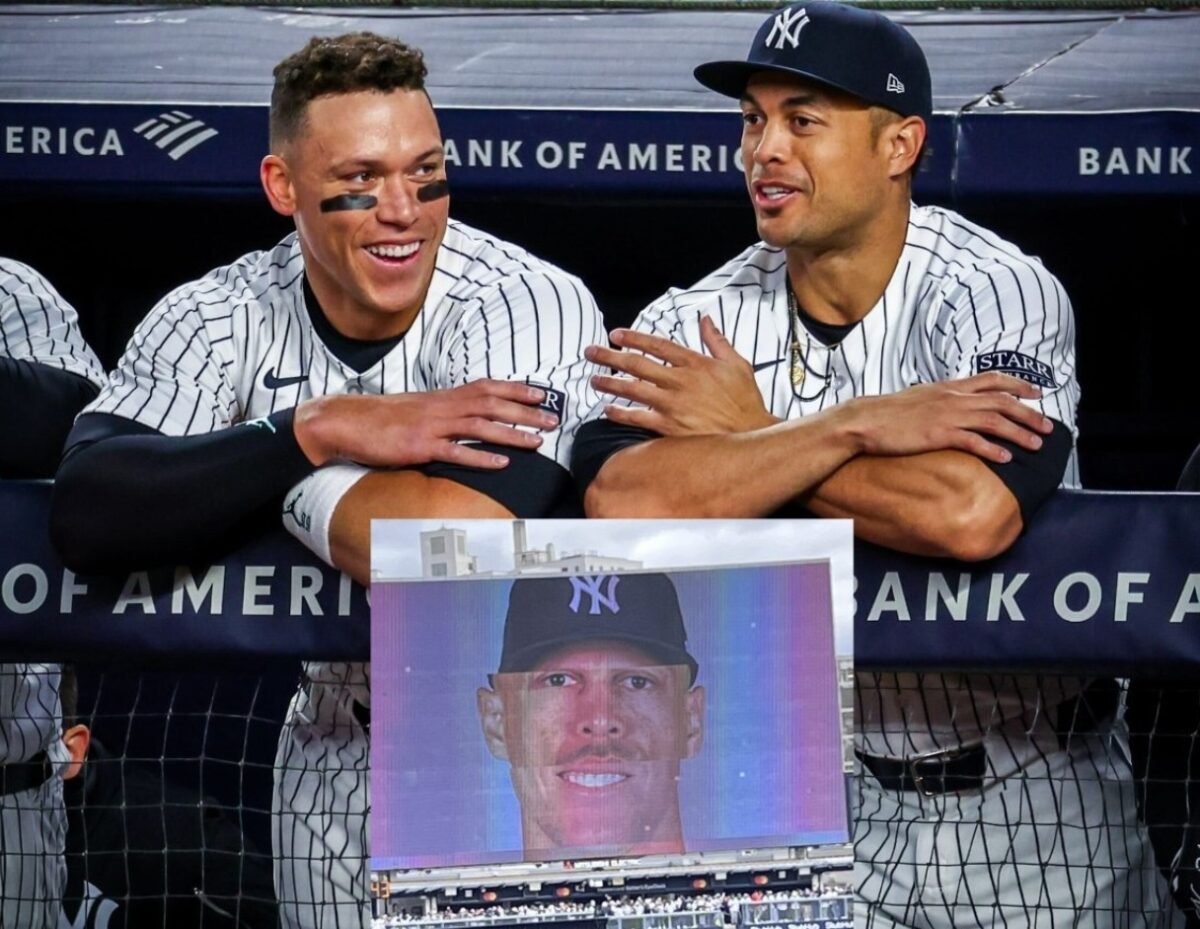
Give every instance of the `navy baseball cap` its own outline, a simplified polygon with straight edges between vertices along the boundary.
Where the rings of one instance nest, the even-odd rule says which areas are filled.
[[[741,98],[752,75],[763,70],[792,74],[841,91],[904,116],[920,116],[928,122],[932,111],[930,75],[924,53],[909,32],[880,13],[824,0],[791,5],[771,15],[758,30],[745,61],[714,61],[698,66],[693,73],[702,85],[727,96]]]
[[[687,637],[675,587],[669,577],[660,573],[616,573],[604,575],[569,575],[518,578],[511,587],[505,623],[499,673],[530,671],[549,653],[564,646],[590,640],[611,640],[635,646],[662,664],[688,666],[694,684],[699,665],[686,649]]]

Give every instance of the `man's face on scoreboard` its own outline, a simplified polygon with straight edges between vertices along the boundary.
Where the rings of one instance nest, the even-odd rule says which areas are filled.
[[[264,160],[264,185],[275,209],[293,217],[301,239],[309,281],[331,323],[343,334],[360,339],[382,339],[406,332],[423,303],[434,272],[436,256],[447,226],[449,205],[443,145],[434,111],[424,91],[400,90],[389,92],[360,92],[322,96],[309,103],[298,137],[286,144],[281,155]],[[268,168],[273,159],[281,164],[273,176]]]
[[[759,235],[770,245],[781,247],[845,248],[862,242],[866,231],[886,207],[890,180],[898,173],[893,158],[893,132],[881,131],[876,110],[853,97],[784,73],[762,72],[751,77],[741,103],[743,121],[742,152],[748,190],[755,213]]]
[[[704,688],[689,688],[689,669],[682,665],[663,665],[636,647],[613,641],[589,641],[561,648],[543,658],[533,670],[494,675],[494,690],[479,690],[479,709],[491,753],[510,762],[512,781],[521,806],[526,856],[534,859],[562,857],[587,849],[627,855],[683,851],[678,801],[680,760],[694,756],[701,747]]]

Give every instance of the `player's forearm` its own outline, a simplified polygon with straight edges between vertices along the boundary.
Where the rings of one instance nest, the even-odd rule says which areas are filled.
[[[808,498],[807,505],[818,516],[854,519],[856,536],[877,544],[912,554],[976,561],[996,556],[1008,548],[1021,531],[1022,521],[1018,502],[1001,480],[978,459],[959,451],[942,451],[902,457],[860,456],[844,465],[817,486]]]
[[[70,439],[75,447],[66,455],[56,477],[51,508],[51,538],[62,560],[75,571],[96,573],[215,558],[244,541],[247,531],[278,523],[279,504],[287,490],[313,470],[291,436],[290,412],[206,434],[181,437],[165,436],[138,424],[100,413],[81,416]],[[112,434],[123,427],[127,434]]]
[[[661,517],[750,518],[770,514],[823,480],[861,451],[861,442],[841,410],[832,411],[745,433],[660,438],[618,451],[605,463],[585,493],[585,509],[590,517]]]
[[[47,478],[53,476],[62,452],[64,442],[76,415],[97,393],[97,387],[84,378],[72,373],[30,361],[0,357],[0,437],[0,478]]]
[[[413,470],[373,472],[359,480],[345,495],[338,504],[330,524],[329,539],[330,552],[334,565],[365,586],[370,583],[371,519],[510,518],[514,514],[491,498],[454,481],[425,475]]]

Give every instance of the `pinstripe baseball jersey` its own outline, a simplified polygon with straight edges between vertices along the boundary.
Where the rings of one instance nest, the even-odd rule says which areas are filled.
[[[104,370],[79,331],[77,313],[41,274],[21,262],[0,257],[0,357],[37,363],[72,373],[99,385],[104,383]],[[25,761],[47,749],[57,752],[60,711],[58,695],[59,666],[43,664],[0,664],[0,763]]]
[[[567,467],[571,441],[583,414],[596,400],[588,379],[595,369],[582,358],[582,346],[604,338],[602,320],[591,293],[576,278],[514,246],[452,220],[439,249],[433,278],[423,307],[406,336],[365,371],[354,370],[331,351],[315,331],[304,296],[303,260],[297,235],[289,235],[272,250],[250,254],[166,295],[137,328],[107,387],[83,412],[116,414],[172,436],[206,433],[294,407],[306,399],[327,394],[420,392],[459,386],[483,378],[526,381],[551,388],[561,406],[559,428],[548,434],[538,452]]]
[[[0,257],[0,357],[36,362],[76,374],[98,385],[103,384],[105,373],[94,353],[80,334],[76,312],[42,275],[23,263]]]
[[[826,344],[791,310],[785,253],[760,242],[687,290],[672,290],[641,312],[633,327],[704,352],[698,321],[710,315],[736,351],[752,363],[765,406],[773,415],[793,420],[856,397],[889,394],[917,384],[944,381],[996,370],[1022,377],[1042,387],[1042,399],[1028,402],[1075,433],[1079,389],[1076,378],[1073,311],[1063,287],[1041,264],[998,236],[943,208],[912,206],[904,250],[879,302],[835,344]],[[1049,708],[1078,691],[1080,681],[1063,680],[1050,693],[1035,679],[1007,676],[1001,681],[924,675],[924,686],[917,686],[913,675],[886,675],[859,679],[856,735],[862,748],[872,754],[899,756],[977,741],[984,730]],[[1073,447],[1061,485],[1079,487],[1076,455]]]
[[[783,250],[759,242],[687,290],[673,289],[642,311],[633,327],[704,352],[698,321],[710,315],[736,351],[751,363],[767,409],[780,418],[795,419],[856,397],[888,394],[916,384],[943,381],[995,370],[1017,375],[1042,387],[1043,399],[1029,402],[1073,431],[1080,388],[1075,378],[1074,323],[1070,302],[1060,283],[1040,263],[994,234],[943,208],[912,206],[904,250],[878,304],[836,344],[824,345],[789,308],[786,258]],[[1072,450],[1063,485],[1078,486],[1076,455]]]
[[[66,749],[58,739],[61,716],[61,705],[59,696],[60,666],[56,664],[24,663],[0,663],[0,764],[26,761],[47,750],[53,762],[66,761]]]
[[[66,871],[63,855],[66,826],[61,780],[53,775],[37,785],[0,795],[0,926],[52,927],[56,924]],[[25,264],[0,257],[0,359],[36,364],[82,378],[98,386],[104,382],[104,371],[80,333],[75,311],[42,276]],[[61,737],[60,665],[37,663],[0,663],[0,766],[30,761],[37,770],[43,753],[57,773],[70,758]],[[0,400],[25,407],[20,411],[34,416],[22,423],[26,429],[41,429],[40,437],[6,434],[5,441],[13,451],[20,447],[21,473],[42,453],[32,453],[26,439],[35,447],[66,425],[78,402],[61,409],[57,398],[38,390],[5,394]],[[46,451],[53,457],[57,440],[50,440]]]

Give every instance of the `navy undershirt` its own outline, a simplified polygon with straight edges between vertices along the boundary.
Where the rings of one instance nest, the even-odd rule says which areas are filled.
[[[98,392],[97,386],[80,375],[33,361],[0,357],[0,437],[0,478],[17,479],[52,478],[61,456],[64,443],[75,416]]]

